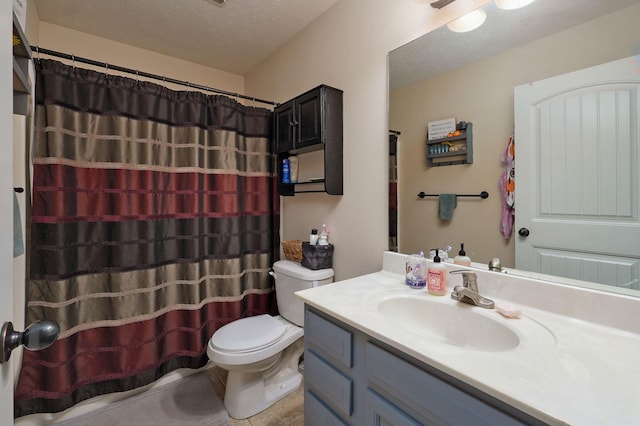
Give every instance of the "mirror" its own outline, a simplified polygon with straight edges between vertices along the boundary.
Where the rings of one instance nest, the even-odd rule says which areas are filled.
[[[468,255],[475,262],[486,264],[494,257],[499,257],[506,268],[514,268],[516,230],[507,238],[501,233],[502,204],[499,179],[504,170],[501,160],[514,129],[513,89],[517,86],[638,54],[640,33],[637,23],[640,16],[640,3],[636,0],[573,0],[569,1],[537,0],[525,8],[509,11],[498,9],[493,2],[484,7],[488,17],[482,27],[468,33],[453,33],[444,26],[389,53],[389,128],[400,133],[396,151],[397,169],[397,241],[399,253],[412,253],[451,246],[450,257],[456,256],[462,242]],[[438,167],[428,166],[426,160],[427,122],[450,118],[473,123],[473,163]],[[450,222],[438,219],[438,197],[418,198],[418,193],[437,194],[445,193],[474,194],[487,190],[490,198],[459,198]],[[639,290],[593,284],[597,288],[640,296]],[[636,281],[634,287],[640,289],[640,284]]]

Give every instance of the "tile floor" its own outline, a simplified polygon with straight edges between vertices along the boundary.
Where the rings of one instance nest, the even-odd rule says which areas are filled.
[[[241,420],[231,419],[230,426],[304,426],[304,389],[302,384],[294,393],[286,397],[264,411],[247,419]],[[218,367],[213,367],[208,370],[209,377],[215,387],[217,393],[223,400],[227,371]]]

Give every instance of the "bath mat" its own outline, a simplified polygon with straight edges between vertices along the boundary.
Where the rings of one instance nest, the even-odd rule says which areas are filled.
[[[229,418],[223,403],[209,379],[206,372],[201,372],[151,390],[115,403],[99,410],[57,423],[56,426],[119,426],[123,425],[152,426],[225,426],[229,424]]]

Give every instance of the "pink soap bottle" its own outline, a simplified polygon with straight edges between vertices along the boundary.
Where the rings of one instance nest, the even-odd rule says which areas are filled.
[[[433,263],[429,266],[428,271],[427,286],[429,294],[441,296],[446,294],[446,267],[442,264],[438,253],[439,249],[435,249],[436,254],[433,260]]]

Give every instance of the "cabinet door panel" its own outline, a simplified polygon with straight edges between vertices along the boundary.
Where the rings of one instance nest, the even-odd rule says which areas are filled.
[[[274,135],[276,144],[275,149],[276,153],[284,153],[294,148],[294,101],[290,101],[277,107],[274,111]]]
[[[367,375],[369,386],[374,387],[384,396],[398,405],[404,404],[416,411],[420,421],[430,420],[439,423],[485,425],[520,425],[521,423],[495,408],[428,373],[375,345],[368,343],[366,347]]]
[[[322,133],[321,110],[321,90],[315,90],[303,95],[297,99],[296,110],[295,114],[297,126],[296,128],[297,134],[296,148],[301,148],[322,142],[321,137]]]

